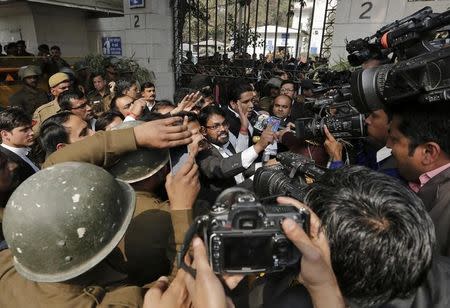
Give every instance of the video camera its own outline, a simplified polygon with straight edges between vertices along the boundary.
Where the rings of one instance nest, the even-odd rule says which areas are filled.
[[[282,271],[287,267],[299,262],[300,254],[296,247],[287,239],[282,230],[280,222],[286,218],[291,218],[303,228],[309,234],[309,212],[305,209],[299,209],[294,206],[280,206],[276,204],[260,204],[253,193],[243,188],[234,187],[225,190],[220,194],[208,215],[197,217],[194,223],[187,232],[178,259],[179,266],[195,276],[195,271],[184,262],[184,258],[188,250],[193,237],[197,234],[204,242],[212,268],[215,273],[243,274]]]
[[[361,63],[371,58],[361,41],[362,40],[384,54],[393,54],[391,61],[397,58],[398,62],[353,72],[351,82],[353,105],[362,113],[367,113],[394,104],[411,102],[412,97],[415,102],[426,104],[440,104],[450,100],[450,50],[435,42],[436,33],[441,28],[450,24],[450,10],[439,14],[433,13],[430,7],[426,7],[413,14],[383,27],[370,37],[356,40],[347,44],[347,49],[350,53],[349,61],[354,64]]]
[[[309,183],[314,181],[321,177],[326,172],[315,164],[314,161],[302,155],[289,152],[283,152],[278,154],[277,155],[277,160],[281,163],[275,165],[262,167],[257,170],[254,177],[254,191],[259,198],[271,198],[282,195],[291,197],[300,201],[304,200]]]
[[[357,111],[351,104],[351,93],[350,86],[346,85],[332,89],[325,97],[305,102],[305,106],[310,109],[315,111],[317,116],[305,118],[299,118],[295,120],[296,137],[303,140],[308,139],[316,140],[324,138],[324,126],[326,125],[329,131],[336,138],[348,139],[361,138],[366,136],[365,116]]]

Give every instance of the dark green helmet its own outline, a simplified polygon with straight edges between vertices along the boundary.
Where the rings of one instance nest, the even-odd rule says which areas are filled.
[[[22,183],[13,193],[6,206],[3,222],[3,230],[5,238],[13,256],[13,262],[17,271],[28,279],[40,282],[57,282],[69,280],[84,273],[102,261],[116,246],[123,236],[132,218],[135,206],[135,194],[130,185],[114,178],[102,168],[87,163],[67,162],[53,166],[38,172]]]
[[[165,166],[169,158],[169,151],[166,149],[163,150],[159,149],[138,149],[138,150],[124,154],[116,164],[109,168],[109,172],[115,176],[115,177],[128,183],[134,183],[148,178],[155,174]],[[146,122],[140,121],[127,121],[129,122],[124,122],[113,128],[113,130],[120,129],[124,129],[137,126]]]

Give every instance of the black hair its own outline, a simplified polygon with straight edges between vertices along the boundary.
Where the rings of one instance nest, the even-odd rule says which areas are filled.
[[[91,76],[91,82],[93,82],[93,79],[96,77],[101,76],[102,78],[102,79],[106,80],[106,77],[104,72],[100,71],[96,71],[92,73]]]
[[[167,100],[159,100],[161,101],[157,101],[152,109],[153,112],[158,113],[161,108],[168,107],[174,107],[175,109],[175,106],[171,101]]]
[[[26,44],[24,40],[18,40],[16,43],[16,45],[20,45],[19,44],[26,46]]]
[[[136,80],[131,80],[121,79],[116,82],[115,90],[115,95],[118,96],[126,94],[124,92],[128,91],[133,85],[137,83]]]
[[[116,117],[118,117],[124,120],[124,116],[121,113],[114,110],[111,110],[104,113],[100,116],[97,119],[95,123],[95,131],[104,131],[109,124],[113,122]]]
[[[54,45],[49,49],[52,50],[56,50],[61,51],[60,47],[56,45]]]
[[[32,124],[32,120],[30,116],[24,112],[21,108],[17,107],[9,107],[0,113],[0,131],[3,130],[10,132],[15,128],[22,126],[28,126]]]
[[[68,111],[61,111],[45,120],[42,124],[40,128],[39,135],[41,145],[47,156],[56,151],[57,145],[61,143],[69,144],[69,134],[63,124],[68,121],[72,113]]]
[[[280,88],[280,90],[282,86],[286,84],[293,84],[294,88],[294,90],[296,93],[298,89],[298,85],[292,80],[288,79],[289,80],[283,80],[281,83]]]
[[[436,240],[433,223],[420,199],[398,181],[387,175],[359,166],[347,167],[340,169],[329,171],[316,182],[308,187],[305,203],[318,215],[328,239],[330,247],[332,266],[337,278],[339,286],[345,298],[359,307],[377,306],[394,298],[405,298],[414,292],[424,279],[430,267]]]
[[[42,44],[38,46],[38,50],[40,51],[44,51],[49,52],[49,46],[46,44]]]
[[[226,118],[226,114],[223,109],[215,105],[209,105],[201,110],[198,116],[198,120],[200,124],[200,125],[205,127],[207,124],[208,119],[214,114],[224,116],[222,117]]]
[[[75,88],[74,89],[70,89],[63,92],[58,96],[57,100],[60,107],[63,111],[65,110],[70,111],[72,108],[71,100],[84,98],[84,93],[79,90],[80,89]]]
[[[182,117],[184,119],[185,116],[189,117],[188,118],[188,123],[196,121],[198,122],[199,120],[197,114],[196,114],[192,112],[184,111],[182,111],[175,114],[172,114],[172,116],[177,117]]]
[[[404,107],[399,105],[400,106],[391,106],[388,110],[389,117],[391,120],[394,115],[398,117],[400,121],[398,128],[401,133],[410,140],[409,150],[409,154],[411,157],[418,146],[427,142],[433,142],[437,143],[445,154],[450,158],[450,107],[441,107],[435,106],[431,107],[428,105],[423,106],[418,104],[409,104],[408,107]]]
[[[235,102],[239,100],[242,93],[246,92],[253,91],[253,87],[250,84],[246,83],[235,83],[235,84],[231,86],[229,93],[228,100],[229,102],[233,101]]]
[[[155,85],[151,82],[144,82],[141,87],[142,91],[143,90],[146,88],[151,88],[151,87],[155,88]]]

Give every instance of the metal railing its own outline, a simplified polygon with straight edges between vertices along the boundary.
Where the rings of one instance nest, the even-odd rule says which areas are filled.
[[[317,57],[328,58],[333,32],[333,26],[337,0],[185,0],[173,0],[175,38],[174,55],[175,74],[177,86],[185,86],[189,76],[200,73],[215,77],[238,78],[240,73],[246,72],[244,75],[261,80],[270,69],[265,68],[264,64],[273,62],[287,70],[292,70],[292,66],[288,68],[283,67],[290,62],[296,63],[295,69],[300,70],[299,62],[306,63],[310,57]],[[326,8],[322,12],[316,11],[317,2],[326,2]],[[322,28],[319,34],[313,33],[313,24],[315,29]],[[299,75],[291,71],[291,75]]]

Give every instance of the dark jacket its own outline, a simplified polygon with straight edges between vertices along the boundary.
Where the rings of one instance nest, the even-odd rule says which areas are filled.
[[[442,255],[450,257],[450,167],[434,177],[421,188],[418,193],[435,225],[436,236],[439,252]]]
[[[380,306],[380,308],[446,308],[450,307],[450,259],[445,257],[438,257],[433,260],[432,266],[425,279],[415,292],[410,297],[403,299],[396,298]],[[250,293],[250,308],[284,308],[293,307],[312,308],[313,306],[308,291],[300,284],[294,283],[293,275],[270,274],[268,278],[265,278],[266,281],[257,283],[257,287]],[[350,307],[356,307],[354,304]]]
[[[40,89],[34,89],[26,85],[24,85],[19,91],[9,97],[9,106],[14,107],[18,107],[22,109],[27,115],[31,117],[36,109],[49,101],[46,92]]]
[[[24,181],[29,177],[35,173],[34,169],[18,155],[7,149],[2,146],[0,146],[0,152],[1,152],[7,156],[9,162],[11,162],[17,165],[12,174],[12,185],[11,187],[13,191],[16,188]]]
[[[217,196],[225,189],[231,187],[236,186],[236,182],[234,176],[244,172],[244,177],[250,177],[255,169],[254,163],[247,169],[242,166],[242,160],[241,156],[242,152],[238,153],[226,158],[223,157],[217,149],[212,146],[208,150],[202,151],[198,154],[196,159],[200,172],[201,189],[199,195],[199,199],[208,201],[210,204],[214,203]],[[241,185],[247,188],[250,183],[245,183],[246,181]]]

